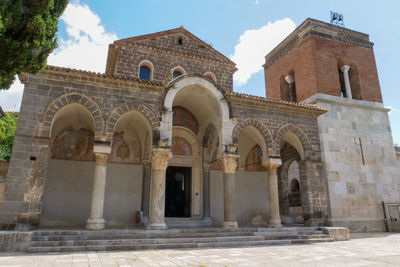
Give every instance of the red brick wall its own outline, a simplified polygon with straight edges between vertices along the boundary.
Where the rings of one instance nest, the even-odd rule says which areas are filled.
[[[344,64],[357,67],[361,91],[361,99],[371,101],[382,102],[382,98],[379,83],[375,60],[373,50],[328,39],[311,35],[277,61],[265,70],[265,77],[267,97],[274,98],[281,98],[279,78],[283,75],[287,75],[292,70],[294,71],[296,87],[297,100],[301,101],[317,93],[321,93],[340,96],[340,86],[338,70],[338,63],[340,62]]]

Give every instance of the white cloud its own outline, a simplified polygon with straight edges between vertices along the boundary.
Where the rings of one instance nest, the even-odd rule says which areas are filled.
[[[237,64],[238,71],[234,75],[234,81],[236,86],[245,85],[252,75],[262,70],[262,66],[265,62],[264,57],[288,35],[295,29],[296,25],[290,18],[284,18],[286,19],[276,21],[272,23],[270,22],[258,29],[253,29],[247,30],[239,37],[239,42],[235,47],[234,54],[229,57]]]
[[[49,56],[48,61],[49,65],[54,65],[81,69],[99,72],[104,72],[107,57],[108,45],[118,38],[114,33],[106,32],[102,25],[99,16],[94,13],[87,5],[77,2],[75,3],[70,3],[61,17],[61,21],[64,23],[68,35],[68,39],[59,39],[59,48],[54,51],[54,53]]]
[[[69,3],[60,20],[66,27],[67,35],[67,39],[59,39],[59,47],[48,57],[48,64],[53,65],[80,69],[98,72],[104,72],[107,58],[108,45],[118,38],[114,33],[106,32],[104,28],[101,24],[101,20],[98,15],[93,12],[87,4],[80,4],[79,1],[73,3]],[[0,90],[0,104],[4,110],[9,111],[19,110],[23,91],[23,86],[17,79],[8,91]]]
[[[259,4],[259,0],[255,0],[255,3],[256,5]]]
[[[19,111],[21,103],[23,92],[23,85],[16,76],[16,79],[9,89],[7,90],[0,90],[0,105],[4,111]]]

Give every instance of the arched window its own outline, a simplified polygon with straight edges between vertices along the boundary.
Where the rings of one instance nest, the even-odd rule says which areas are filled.
[[[183,40],[182,37],[179,37],[178,40],[178,44],[181,45],[183,44]]]
[[[281,99],[284,100],[295,102],[297,102],[296,89],[294,74],[292,70],[289,74],[290,75],[282,76],[280,79]]]
[[[139,78],[143,80],[152,80],[153,76],[153,66],[151,62],[147,60],[143,60],[139,65]]]
[[[180,76],[185,74],[185,70],[181,67],[175,67],[172,71],[172,75],[173,79],[174,79]]]
[[[146,80],[150,80],[151,71],[149,67],[145,66],[141,66],[140,69],[140,76],[139,74],[140,79]]]
[[[216,82],[216,77],[212,72],[209,72],[205,73],[205,76],[209,78],[215,82]]]
[[[182,75],[181,71],[177,70],[176,69],[173,73],[173,78],[177,78],[177,77]]]

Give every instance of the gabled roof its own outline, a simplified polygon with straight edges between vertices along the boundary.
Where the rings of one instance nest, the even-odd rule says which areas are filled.
[[[148,46],[152,48],[163,50],[168,50],[170,49],[160,46],[158,48],[156,42],[154,42],[154,46],[147,45],[145,41],[150,40],[154,40],[160,38],[168,38],[169,36],[173,37],[174,35],[178,35],[180,34],[189,38],[193,43],[197,44],[197,47],[203,51],[206,51],[209,55],[206,56],[207,58],[222,62],[231,66],[235,67],[236,64],[227,57],[202,40],[197,37],[182,26],[181,27],[149,34],[132,37],[118,40],[114,41],[114,44],[119,45],[127,45]],[[182,53],[189,53],[194,51],[182,51]],[[177,52],[176,49],[172,51]]]

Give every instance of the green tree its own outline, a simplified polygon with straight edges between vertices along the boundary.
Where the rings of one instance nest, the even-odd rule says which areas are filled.
[[[6,113],[6,116],[0,119],[0,161],[9,161],[10,159],[13,143],[16,127],[18,119],[17,114],[13,113]]]
[[[0,0],[0,89],[8,89],[14,80],[16,75],[25,72],[36,74],[45,68],[48,55],[57,47],[57,40],[56,33],[58,29],[58,19],[68,4],[68,0]]]

